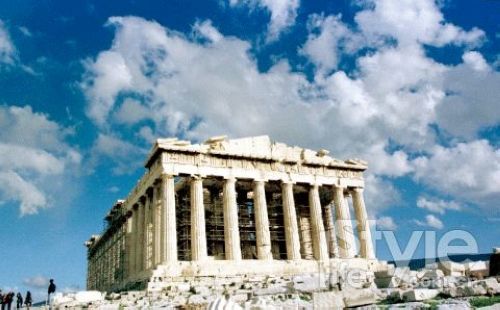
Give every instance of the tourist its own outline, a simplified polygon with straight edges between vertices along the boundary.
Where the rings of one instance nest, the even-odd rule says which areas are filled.
[[[27,308],[27,310],[29,310],[32,304],[32,300],[31,293],[30,291],[27,291],[26,296],[24,302]]]
[[[4,296],[4,304],[3,306],[7,305],[7,310],[11,310],[11,306],[13,299],[15,295],[13,292],[10,292]]]
[[[18,309],[22,308],[23,302],[23,298],[21,293],[19,291],[16,296],[17,300],[16,308]]]
[[[3,295],[1,289],[0,292],[0,301],[1,309],[4,310],[3,301]]]
[[[48,297],[47,304],[49,305],[49,309],[51,305],[51,294],[55,293],[56,289],[56,286],[53,279],[50,279],[50,283],[48,289]]]

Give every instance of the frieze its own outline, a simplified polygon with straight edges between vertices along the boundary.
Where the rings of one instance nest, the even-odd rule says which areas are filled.
[[[166,163],[174,163],[203,166],[207,166],[217,168],[235,168],[249,170],[258,170],[263,171],[293,173],[316,175],[331,177],[357,179],[363,179],[363,172],[357,170],[341,169],[327,166],[300,164],[287,162],[273,161],[266,161],[254,159],[242,158],[228,158],[215,156],[208,154],[185,153],[179,152],[163,152],[163,161]]]

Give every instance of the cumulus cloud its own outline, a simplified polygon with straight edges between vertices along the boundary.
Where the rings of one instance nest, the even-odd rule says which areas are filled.
[[[101,159],[106,158],[113,160],[116,165],[112,170],[114,173],[119,175],[133,173],[142,165],[142,161],[146,153],[146,150],[136,146],[113,135],[109,134],[100,133],[95,141],[91,151],[92,156],[91,160],[92,164]]]
[[[433,228],[437,230],[439,230],[443,228],[444,226],[441,220],[435,216],[431,214],[430,214],[425,217],[425,221],[416,220],[414,221],[416,225],[420,226]]]
[[[49,283],[49,279],[46,277],[42,275],[38,275],[33,277],[23,279],[23,284],[29,287],[38,289],[47,287]]]
[[[393,38],[397,40],[400,45],[405,45],[424,44],[438,46],[449,44],[463,45],[461,44],[474,45],[479,44],[484,37],[484,32],[476,28],[466,31],[455,25],[446,22],[442,13],[434,0],[402,0],[398,1],[388,0],[365,0],[361,2],[368,8],[356,14],[355,18],[357,23],[366,37],[375,42],[389,38]]]
[[[276,140],[313,148],[329,148],[338,158],[361,157],[370,160],[370,171],[366,178],[366,194],[375,213],[399,202],[399,194],[392,184],[391,179],[411,175],[415,181],[425,184],[442,193],[456,195],[457,199],[485,205],[498,195],[498,191],[479,179],[474,186],[460,186],[462,180],[453,176],[443,181],[441,177],[427,175],[451,170],[439,153],[457,156],[457,145],[439,146],[434,126],[452,134],[460,133],[460,119],[473,119],[465,131],[471,138],[483,124],[496,124],[500,120],[492,110],[495,105],[495,71],[477,51],[464,52],[462,64],[446,65],[428,57],[425,45],[441,46],[449,44],[473,46],[481,44],[485,34],[477,29],[466,30],[447,22],[433,1],[369,1],[355,17],[356,25],[346,26],[339,16],[312,15],[309,19],[309,35],[299,50],[314,66],[314,79],[308,79],[305,74],[294,70],[286,59],[280,59],[266,71],[259,70],[249,42],[222,33],[208,21],[196,21],[191,34],[182,34],[138,17],[111,17],[107,25],[115,27],[115,36],[110,48],[85,61],[86,71],[81,84],[88,101],[87,114],[108,136],[119,137],[115,133],[125,126],[137,132],[133,139],[123,141],[141,149],[148,148],[153,137],[174,135],[199,140],[214,135],[227,134],[233,137],[268,134]],[[468,139],[469,156],[487,159],[496,163],[498,156],[494,147],[472,147],[475,142]],[[338,70],[339,61],[345,56],[352,57],[354,68],[350,71]],[[487,91],[477,99],[486,107],[476,108],[470,98],[478,88]],[[482,83],[470,87],[466,84],[482,76]],[[495,169],[490,169],[488,179],[495,181]],[[479,159],[470,165],[482,167]]]
[[[9,33],[5,27],[5,25],[0,19],[0,66],[3,62],[3,64],[12,64],[15,62],[16,54],[16,50],[14,45],[11,40]]]
[[[287,28],[293,25],[297,16],[297,11],[300,5],[300,0],[229,0],[229,4],[232,6],[241,5],[246,5],[252,8],[259,7],[266,9],[270,14],[270,21],[268,27],[267,41],[273,41],[279,38],[280,34]]]
[[[341,21],[341,16],[327,16],[314,14],[309,17],[308,28],[309,34],[306,42],[300,51],[309,58],[311,62],[315,64],[319,71],[329,71],[337,68],[341,55],[344,53],[350,54],[359,49],[362,44],[362,38],[357,34],[350,30],[348,26]]]
[[[433,198],[419,197],[417,201],[417,207],[420,208],[425,209],[431,212],[439,213],[440,214],[444,214],[446,210],[452,210],[457,211],[462,209],[461,205],[454,201],[447,201],[439,199]]]
[[[443,102],[437,109],[437,123],[443,128],[453,135],[468,138],[474,138],[479,130],[490,126],[494,126],[500,122],[500,110],[498,107],[498,98],[500,98],[500,73],[491,67],[480,53],[476,51],[468,51],[463,54],[463,62],[446,70],[443,80],[443,87],[449,95],[444,98]]]
[[[64,127],[48,119],[46,115],[33,112],[31,107],[0,106],[0,201],[14,201],[20,203],[20,215],[36,214],[40,209],[49,207],[53,201],[51,194],[58,190],[61,180],[68,176],[68,171],[75,171],[73,166],[78,166],[81,160],[81,154],[66,142],[66,138],[72,134],[72,130]]]
[[[456,146],[448,148],[437,145],[434,147],[431,155],[427,157],[419,157],[414,160],[415,172],[414,176],[416,180],[425,184],[433,189],[478,205],[486,209],[497,210],[498,202],[500,198],[500,190],[498,186],[500,183],[500,149],[494,147],[487,140],[478,140],[465,143],[458,143]]]
[[[393,231],[397,229],[397,225],[394,221],[392,217],[387,216],[383,216],[383,217],[378,218],[376,222],[377,228],[380,230],[393,230]]]

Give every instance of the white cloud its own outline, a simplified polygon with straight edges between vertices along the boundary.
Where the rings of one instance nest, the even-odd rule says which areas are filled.
[[[22,26],[18,27],[19,31],[24,35],[27,37],[31,37],[33,35],[30,30],[26,27],[25,26]]]
[[[300,0],[229,0],[229,4],[232,6],[244,4],[253,7],[259,6],[268,10],[271,15],[268,30],[267,41],[273,41],[279,38],[280,34],[287,28],[293,25],[297,16],[297,11],[300,5]]]
[[[431,188],[450,195],[457,198],[476,204],[486,209],[497,210],[500,197],[500,189],[497,184],[500,184],[500,150],[490,145],[488,141],[484,140],[478,140],[466,143],[460,143],[453,147],[447,148],[440,146],[435,146],[432,151],[430,157],[420,157],[414,160],[415,174],[416,180],[422,182]]]
[[[372,174],[366,174],[365,177],[365,188],[364,193],[367,206],[367,211],[370,218],[372,219],[376,218],[376,215],[385,210],[401,202],[401,197],[397,189],[393,186],[391,182],[385,180]]]
[[[397,225],[394,221],[392,217],[387,216],[383,216],[383,217],[378,218],[376,222],[377,228],[380,230],[393,230],[393,231],[397,229]]]
[[[14,201],[20,203],[20,215],[36,214],[40,209],[50,207],[53,203],[52,194],[60,190],[61,180],[68,177],[70,172],[74,172],[80,163],[81,159],[79,152],[66,143],[66,138],[72,134],[72,130],[65,128],[50,120],[45,114],[34,113],[30,107],[0,106],[0,201]]]
[[[417,201],[417,207],[420,208],[425,209],[431,212],[439,213],[440,214],[444,214],[446,210],[452,210],[457,211],[462,209],[461,205],[454,201],[447,201],[439,199],[422,197],[419,197]]]
[[[0,64],[5,63],[3,64],[8,64],[12,65],[15,61],[16,57],[16,50],[14,45],[11,40],[10,36],[3,22],[0,19]]]
[[[42,275],[38,275],[30,278],[26,278],[23,280],[23,284],[29,287],[36,288],[43,288],[48,287],[49,281],[50,280],[46,277]]]
[[[326,72],[337,68],[340,58],[343,53],[351,53],[357,50],[361,45],[361,37],[357,34],[351,31],[341,20],[341,16],[326,16],[314,14],[309,18],[308,28],[309,32],[307,41],[301,49],[300,52],[308,57],[315,64],[319,71]]]
[[[125,124],[134,124],[140,121],[152,117],[150,116],[151,112],[143,105],[138,101],[130,98],[126,98],[118,110],[116,111],[115,118],[117,122]]]
[[[443,228],[445,226],[444,225],[440,219],[435,216],[431,214],[430,214],[425,217],[425,221],[416,220],[413,222],[419,226],[430,227],[439,230]]]
[[[434,0],[402,0],[398,1],[388,0],[365,0],[366,9],[356,14],[355,19],[364,35],[374,42],[384,39],[388,37],[396,39],[400,45],[429,44],[427,45],[442,46],[448,44],[464,44],[475,45],[479,44],[484,37],[484,32],[476,28],[469,31],[465,31],[455,25],[446,22],[439,8]]]
[[[112,169],[114,173],[120,175],[135,172],[142,164],[146,152],[147,151],[136,146],[113,135],[100,133],[93,146],[91,151],[92,155],[91,161],[94,165],[99,159],[106,158],[113,160],[117,165]]]
[[[450,132],[459,127],[458,117],[476,119],[470,131],[474,132],[486,122],[494,124],[497,120],[495,113],[480,112],[481,116],[475,115],[473,101],[464,99],[474,90],[467,86],[468,78],[457,78],[461,72],[474,72],[470,80],[484,75],[483,85],[475,85],[475,91],[484,87],[493,95],[495,72],[478,52],[465,52],[462,65],[445,65],[427,56],[423,43],[438,46],[445,44],[472,44],[481,42],[476,30],[468,32],[446,22],[438,8],[428,1],[392,3],[378,0],[373,8],[369,7],[357,15],[358,27],[346,27],[337,16],[314,16],[310,18],[310,35],[300,50],[316,66],[314,79],[310,82],[304,73],[293,71],[286,60],[279,60],[265,72],[259,71],[255,58],[250,53],[250,43],[221,33],[208,21],[196,22],[190,35],[184,35],[138,17],[111,17],[108,23],[116,28],[115,37],[109,49],[86,61],[87,72],[82,83],[88,102],[88,115],[111,136],[125,124],[137,133],[122,143],[131,143],[134,138],[138,148],[149,148],[149,143],[154,137],[176,135],[198,140],[214,135],[227,134],[233,137],[268,134],[276,140],[313,148],[329,148],[338,158],[365,157],[370,163],[366,192],[374,213],[397,203],[399,195],[389,179],[414,174],[414,180],[430,185],[439,192],[456,194],[458,198],[485,205],[487,196],[496,195],[494,191],[473,197],[457,186],[459,182],[435,180],[424,175],[439,168],[429,163],[436,161],[439,150],[450,151],[454,148],[436,147],[437,141],[433,127],[437,125]],[[367,47],[371,50],[357,55],[354,71],[346,72],[336,69],[341,55],[356,51],[360,47]],[[400,8],[426,25],[407,26],[394,12],[381,12]],[[443,106],[462,101],[463,107],[452,111],[471,111],[450,118]],[[378,17],[382,27],[374,32],[366,25],[376,23]],[[493,96],[486,95],[480,100],[490,100],[490,107],[495,106]],[[483,150],[473,149],[469,155],[480,157]],[[384,37],[396,38],[398,44],[384,42]],[[417,27],[414,33],[409,33],[408,27]],[[420,158],[411,161],[417,153]]]
[[[443,88],[450,94],[445,97],[443,102],[437,109],[437,123],[453,135],[469,138],[475,137],[478,130],[490,126],[494,126],[500,122],[500,110],[498,107],[498,98],[500,98],[500,73],[489,66],[481,54],[475,51],[470,51],[463,54],[463,63],[448,69],[444,75],[444,83]]]

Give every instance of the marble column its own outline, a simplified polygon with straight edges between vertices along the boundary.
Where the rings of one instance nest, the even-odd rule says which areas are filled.
[[[137,273],[142,271],[143,269],[143,265],[144,239],[144,230],[143,226],[144,222],[144,209],[145,209],[141,202],[138,202],[137,206],[137,214],[138,212],[137,221],[137,229],[136,252],[136,271]]]
[[[328,248],[328,253],[330,258],[334,258],[339,257],[335,228],[333,217],[333,213],[332,208],[334,208],[334,205],[333,200],[332,202],[328,204],[324,207],[325,211],[325,222],[326,236]]]
[[[255,180],[253,184],[254,205],[255,217],[256,238],[257,254],[258,259],[265,260],[272,259],[271,246],[271,241],[269,225],[269,221],[267,209],[267,205],[265,191],[265,182],[261,180]]]
[[[339,186],[334,186],[333,188],[335,209],[336,211],[336,217],[337,221],[336,224],[338,239],[339,253],[341,258],[350,258],[354,257],[353,252],[355,248],[354,238],[351,220],[350,218],[349,207],[344,196],[344,188]]]
[[[296,211],[293,193],[293,184],[288,182],[283,182],[282,185],[283,214],[284,218],[285,234],[287,253],[287,258],[290,260],[297,260],[301,258],[300,251],[300,244],[298,228]]]
[[[161,263],[161,230],[162,226],[161,211],[162,207],[161,200],[159,199],[161,191],[158,185],[156,183],[153,187],[152,207],[153,213],[152,221],[153,223],[153,266],[155,267]]]
[[[175,187],[174,176],[165,174],[162,174],[161,179],[161,188],[160,186],[161,193],[160,197],[162,206],[161,211],[161,262],[168,262],[177,261],[178,257],[177,246],[176,212],[175,197]]]
[[[322,218],[321,203],[320,204],[319,188],[317,184],[312,184],[309,190],[309,203],[311,223],[311,229],[313,245],[313,253],[316,260],[324,261],[328,260],[328,251],[325,231]]]
[[[360,246],[360,256],[364,258],[371,259],[375,259],[375,255],[372,240],[369,224],[367,217],[367,213],[364,201],[363,194],[363,188],[354,188],[351,192],[353,203],[357,224],[357,228]]]
[[[203,190],[202,179],[198,176],[191,177],[190,188],[191,216],[191,259],[194,261],[203,260],[207,258],[207,245],[206,236],[205,213],[203,198]]]
[[[150,241],[150,221],[151,201],[147,189],[145,195],[144,200],[145,198],[144,207],[144,227],[143,225],[144,232],[143,245],[144,243],[143,264],[143,270],[149,270],[150,268],[150,257],[151,252]]]
[[[223,188],[223,205],[224,227],[225,251],[225,256],[226,260],[241,260],[242,257],[241,252],[238,219],[238,213],[236,195],[236,181],[234,178],[224,179]]]
[[[131,218],[132,222],[132,226],[130,254],[130,274],[134,276],[137,271],[137,267],[136,263],[138,246],[138,211],[135,205],[132,209],[132,216]]]

